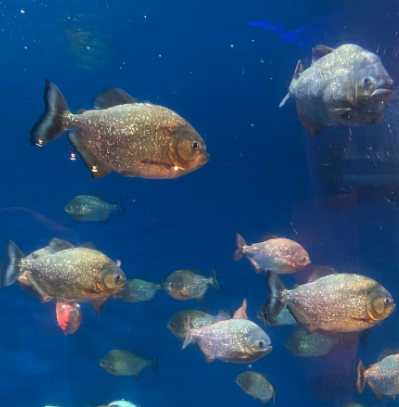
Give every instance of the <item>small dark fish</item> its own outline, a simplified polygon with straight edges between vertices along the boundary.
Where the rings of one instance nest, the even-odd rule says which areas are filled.
[[[156,284],[139,279],[134,279],[132,280],[128,280],[124,288],[116,294],[115,293],[114,298],[119,299],[126,302],[132,302],[134,303],[148,301],[153,299],[157,293],[161,288],[161,284]]]
[[[285,304],[298,323],[306,326],[309,334],[321,330],[337,332],[348,332],[359,331],[372,327],[387,317],[394,311],[396,306],[390,293],[376,281],[364,276],[346,273],[329,275],[320,278],[313,282],[301,285],[291,290],[287,290],[281,282],[277,274],[269,271],[266,277],[266,284],[269,290],[269,297],[265,305],[265,314],[268,320],[274,320]]]
[[[56,308],[56,312],[58,325],[63,331],[65,335],[69,335],[75,333],[79,329],[81,322],[81,311],[79,303],[65,303],[57,302]]]
[[[150,360],[145,359],[139,356],[132,352],[124,350],[112,350],[103,357],[99,363],[101,367],[109,373],[114,375],[121,376],[132,376],[136,379],[138,379],[145,367],[150,367],[154,372],[158,372],[158,366],[157,357]]]
[[[122,289],[126,280],[125,275],[118,265],[105,255],[97,250],[84,247],[70,248],[62,241],[58,241],[59,245],[52,240],[51,249],[46,248],[33,253],[26,258],[19,248],[11,241],[6,241],[6,257],[3,261],[0,270],[1,278],[5,286],[9,286],[17,280],[39,295],[43,303],[55,299],[59,302],[78,302],[91,301],[96,310],[101,310],[101,306],[108,301],[109,297]]]
[[[268,380],[266,376],[256,372],[251,371],[247,371],[237,375],[236,382],[244,392],[252,396],[253,398],[261,400],[262,404],[267,404],[272,398],[275,404],[275,391],[273,387]]]
[[[269,325],[279,326],[292,325],[296,325],[297,323],[295,319],[290,312],[286,306],[285,305],[274,319],[270,321],[266,319],[266,316],[264,310],[264,306],[263,306],[258,309],[257,314],[257,318]]]
[[[161,288],[172,297],[178,300],[189,300],[195,298],[199,300],[203,299],[210,285],[219,290],[221,288],[217,279],[216,270],[213,269],[210,277],[206,277],[200,274],[198,270],[194,269],[188,269],[186,270],[178,270],[170,274],[165,281],[161,282]]]
[[[280,104],[281,108],[290,97],[296,98],[296,114],[298,119],[311,135],[318,136],[325,126],[345,125],[350,126],[373,125],[379,122],[383,117],[383,111],[392,98],[393,81],[387,72],[378,56],[354,44],[345,44],[335,49],[320,45],[316,46],[313,50],[313,61],[311,67],[304,70],[302,62],[298,61],[293,78],[289,87],[289,92]]]
[[[83,222],[94,221],[98,221],[106,223],[113,212],[116,212],[122,216],[124,215],[124,210],[122,206],[122,200],[120,199],[113,204],[108,203],[95,196],[84,195],[80,195],[71,200],[65,205],[64,209],[69,215],[78,220]]]
[[[272,236],[265,237],[262,242],[253,244],[248,246],[240,234],[236,233],[236,244],[237,248],[233,255],[233,260],[239,261],[245,254],[255,268],[257,274],[262,270],[270,270],[280,274],[285,274],[294,273],[306,267],[310,262],[309,253],[298,243],[289,239]]]
[[[182,349],[186,348],[194,338],[206,358],[207,362],[211,362],[217,359],[225,362],[238,363],[253,363],[269,353],[272,349],[270,339],[266,333],[257,325],[252,322],[241,318],[246,314],[243,308],[247,305],[244,303],[242,308],[237,310],[233,319],[228,319],[227,315],[223,314],[224,319],[210,325],[206,325],[195,329],[189,319],[189,330]]]
[[[44,113],[32,128],[30,141],[32,145],[42,146],[50,142],[66,131],[71,130],[68,136],[69,141],[81,157],[94,178],[103,177],[114,171],[125,176],[155,179],[164,179],[175,178],[192,172],[206,164],[209,159],[204,140],[186,120],[167,108],[147,103],[136,103],[134,99],[121,89],[111,88],[97,96],[94,104],[96,110],[88,110],[78,114],[72,114],[63,95],[54,83],[47,80],[44,97],[46,108]]]
[[[371,365],[368,369],[365,369],[361,360],[359,360],[356,368],[357,376],[357,380],[356,385],[358,394],[361,394],[365,386],[366,382],[372,389],[380,402],[384,395],[392,396],[394,400],[396,396],[399,393],[399,354],[395,354],[386,357],[381,361]]]
[[[193,327],[196,328],[200,328],[203,326],[212,324],[215,320],[215,316],[211,315],[199,310],[184,310],[174,315],[168,322],[167,327],[178,339],[185,340],[189,331],[189,327],[188,322],[190,320]],[[191,343],[196,343],[196,341],[193,337]]]

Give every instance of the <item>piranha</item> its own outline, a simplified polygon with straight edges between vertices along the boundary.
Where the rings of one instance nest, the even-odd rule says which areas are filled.
[[[220,313],[213,324],[203,326],[199,328],[195,329],[188,318],[188,332],[184,343],[182,349],[186,348],[194,338],[206,358],[207,362],[212,362],[216,359],[226,362],[235,363],[251,363],[256,361],[268,354],[272,349],[270,338],[258,325],[246,319],[246,301],[244,300],[243,306],[237,310],[232,319],[225,313]]]
[[[56,308],[56,312],[58,325],[63,331],[65,335],[70,335],[76,332],[79,328],[81,324],[81,311],[80,306],[77,302],[67,303],[57,302]]]
[[[272,398],[275,404],[275,391],[271,383],[267,380],[267,376],[256,372],[251,371],[247,371],[237,375],[236,382],[242,390],[246,393],[250,395],[255,399],[259,399],[263,404],[267,404]]]
[[[148,301],[153,299],[157,293],[161,289],[161,285],[139,279],[135,279],[131,280],[127,280],[125,287],[120,291],[114,295],[114,299],[119,299],[126,302],[130,302],[134,303]]]
[[[72,114],[62,93],[53,82],[46,80],[44,96],[45,112],[31,130],[30,145],[42,146],[52,141],[66,131],[70,130],[68,137],[70,143],[81,157],[94,178],[103,177],[114,171],[124,176],[154,179],[167,179],[179,177],[196,170],[208,162],[209,158],[204,140],[186,120],[171,110],[164,107],[147,103],[137,103],[131,96],[121,89],[111,88],[99,94],[96,98],[94,104],[95,109],[84,111],[79,114]]]
[[[351,332],[360,331],[372,327],[389,316],[394,311],[396,306],[390,293],[376,281],[361,275],[345,273],[328,275],[320,278],[315,281],[298,286],[291,290],[286,289],[276,273],[269,271],[266,277],[266,285],[269,291],[269,296],[264,307],[267,320],[274,320],[285,304],[299,324],[305,325],[309,334],[320,330],[338,332]]]
[[[287,338],[285,345],[289,351],[293,354],[297,356],[306,357],[314,357],[327,355],[338,343],[338,340],[334,338],[330,338],[319,333],[318,332],[308,335],[306,331],[302,330],[297,331]]]
[[[308,69],[304,70],[302,62],[298,61],[288,93],[281,103],[281,108],[290,97],[296,99],[296,114],[298,119],[312,136],[318,136],[325,126],[334,126],[343,125],[352,126],[373,125],[379,122],[384,116],[383,111],[392,98],[393,82],[377,55],[354,44],[344,44],[335,49],[320,45],[314,47],[312,64]]]
[[[359,360],[356,368],[357,376],[357,380],[356,385],[358,394],[361,394],[364,388],[366,383],[370,386],[380,402],[385,395],[392,396],[393,400],[399,392],[399,354],[395,354],[386,357],[381,361],[371,365],[368,369],[365,369],[361,360]]]
[[[113,212],[117,212],[120,216],[124,216],[124,210],[122,206],[122,200],[120,199],[113,204],[108,203],[97,197],[86,195],[79,195],[69,201],[64,208],[65,212],[75,219],[83,222],[98,221],[106,223]]]
[[[241,234],[236,233],[236,250],[233,254],[233,260],[239,261],[245,254],[255,268],[256,273],[260,273],[261,270],[270,270],[280,274],[288,274],[297,272],[310,264],[310,257],[306,250],[298,243],[292,240],[271,235],[265,236],[263,242],[247,245]]]
[[[158,362],[156,357],[152,359],[148,360],[132,352],[124,350],[112,350],[105,355],[99,362],[100,366],[109,373],[118,376],[132,376],[136,379],[138,379],[145,368],[148,367],[156,373],[158,370]]]
[[[68,248],[67,242],[59,241],[59,246],[52,241],[51,251],[45,248],[26,257],[14,243],[8,240],[6,244],[6,256],[0,268],[1,278],[4,286],[8,286],[18,281],[39,296],[43,303],[55,299],[59,302],[65,303],[90,301],[97,310],[101,311],[102,306],[108,301],[109,297],[122,289],[126,280],[125,274],[118,265],[105,255],[97,250],[84,247],[76,247]]]
[[[215,268],[212,271],[210,277],[206,277],[200,274],[198,270],[193,268],[185,270],[177,270],[170,274],[165,281],[160,283],[163,290],[169,294],[173,298],[179,300],[187,300],[194,299],[202,300],[204,297],[210,285],[212,285],[215,289],[219,290],[221,287],[218,281]]]

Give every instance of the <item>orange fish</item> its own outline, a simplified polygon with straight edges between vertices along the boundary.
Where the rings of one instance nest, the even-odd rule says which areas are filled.
[[[81,323],[81,311],[80,306],[77,302],[67,303],[57,302],[56,310],[58,325],[63,331],[65,335],[72,334],[76,332],[79,328]]]

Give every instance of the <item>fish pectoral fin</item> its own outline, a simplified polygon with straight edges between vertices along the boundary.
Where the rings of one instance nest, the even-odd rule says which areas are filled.
[[[352,108],[348,107],[344,108],[333,108],[329,109],[329,112],[334,114],[338,116],[342,116],[341,115],[347,114],[353,110]]]
[[[303,111],[297,105],[296,108],[296,115],[298,119],[305,128],[312,136],[316,136],[320,134],[324,127],[324,125],[317,123],[311,119],[307,117]]]
[[[141,160],[140,163],[145,165],[160,166],[166,167],[170,169],[171,168],[175,166],[172,163],[159,161],[153,160],[149,160],[145,159],[147,160]]]
[[[287,303],[287,308],[290,312],[298,324],[308,326],[308,322],[301,312],[298,309],[295,305],[289,303],[288,305]]]
[[[255,271],[258,275],[261,271],[261,270],[259,266],[256,262],[256,261],[251,258],[252,257],[247,256],[248,259],[255,269]]]
[[[378,399],[379,403],[381,401],[384,395],[378,391],[376,389],[372,383],[369,382],[371,381],[367,381],[367,382],[376,395]]]
[[[119,105],[132,104],[136,103],[135,99],[125,91],[119,88],[109,88],[101,92],[96,96],[93,104],[95,109],[105,109]]]
[[[105,298],[104,300],[104,298],[93,300],[91,302],[92,306],[95,308],[98,313],[101,313],[104,306],[109,301],[110,297]]]
[[[86,166],[90,171],[92,175],[92,178],[98,178],[103,177],[107,175],[111,172],[111,168],[106,165],[99,160],[82,142],[79,136],[76,133],[72,132],[68,136],[68,140],[75,150],[79,155],[82,159]]]
[[[308,325],[306,325],[307,331],[307,335],[310,335],[318,331],[319,328],[317,326],[310,324]]]
[[[75,247],[70,243],[66,241],[57,238],[53,238],[50,242],[48,247],[49,247],[51,253],[55,253],[60,251],[70,249]]]
[[[334,51],[334,49],[323,45],[318,45],[312,49],[312,64],[314,63],[323,57]]]
[[[49,295],[41,285],[35,280],[30,271],[26,271],[25,273],[25,277],[28,282],[29,282],[31,286],[40,297],[40,299],[42,303],[51,301],[54,297]]]

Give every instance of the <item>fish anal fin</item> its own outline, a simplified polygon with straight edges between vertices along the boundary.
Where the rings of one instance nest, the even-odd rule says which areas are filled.
[[[290,312],[298,324],[308,326],[308,322],[306,319],[300,312],[295,305],[288,303],[287,306],[287,308]]]
[[[384,395],[378,391],[376,389],[374,385],[369,381],[367,381],[367,382],[373,391],[376,395],[378,399],[379,403],[381,401]]]
[[[317,326],[310,324],[308,325],[306,325],[307,331],[307,335],[310,335],[318,331],[319,328]]]
[[[312,49],[312,63],[314,63],[325,56],[334,51],[334,49],[323,45],[318,45]]]
[[[83,144],[79,136],[75,132],[71,132],[68,136],[68,140],[75,150],[79,155],[82,159],[86,166],[90,171],[92,175],[92,178],[98,178],[103,177],[107,175],[111,172],[111,168],[104,164]]]
[[[96,299],[91,301],[92,306],[93,306],[98,313],[101,313],[103,308],[105,304],[109,301],[110,297],[106,297],[108,298],[103,299],[105,298]]]
[[[305,128],[309,133],[310,135],[315,136],[319,135],[323,129],[324,125],[317,123],[311,119],[306,116],[304,112],[300,109],[298,105],[296,105],[296,115],[298,119]]]
[[[101,92],[96,96],[93,104],[95,109],[105,109],[116,106],[120,105],[131,104],[136,103],[135,99],[125,91],[119,88],[109,88]]]
[[[255,269],[255,271],[258,275],[261,271],[261,270],[255,260],[248,256],[247,257]]]
[[[383,119],[384,115],[382,112],[379,112],[375,114],[373,118],[369,123],[369,125],[374,125],[381,121]]]

